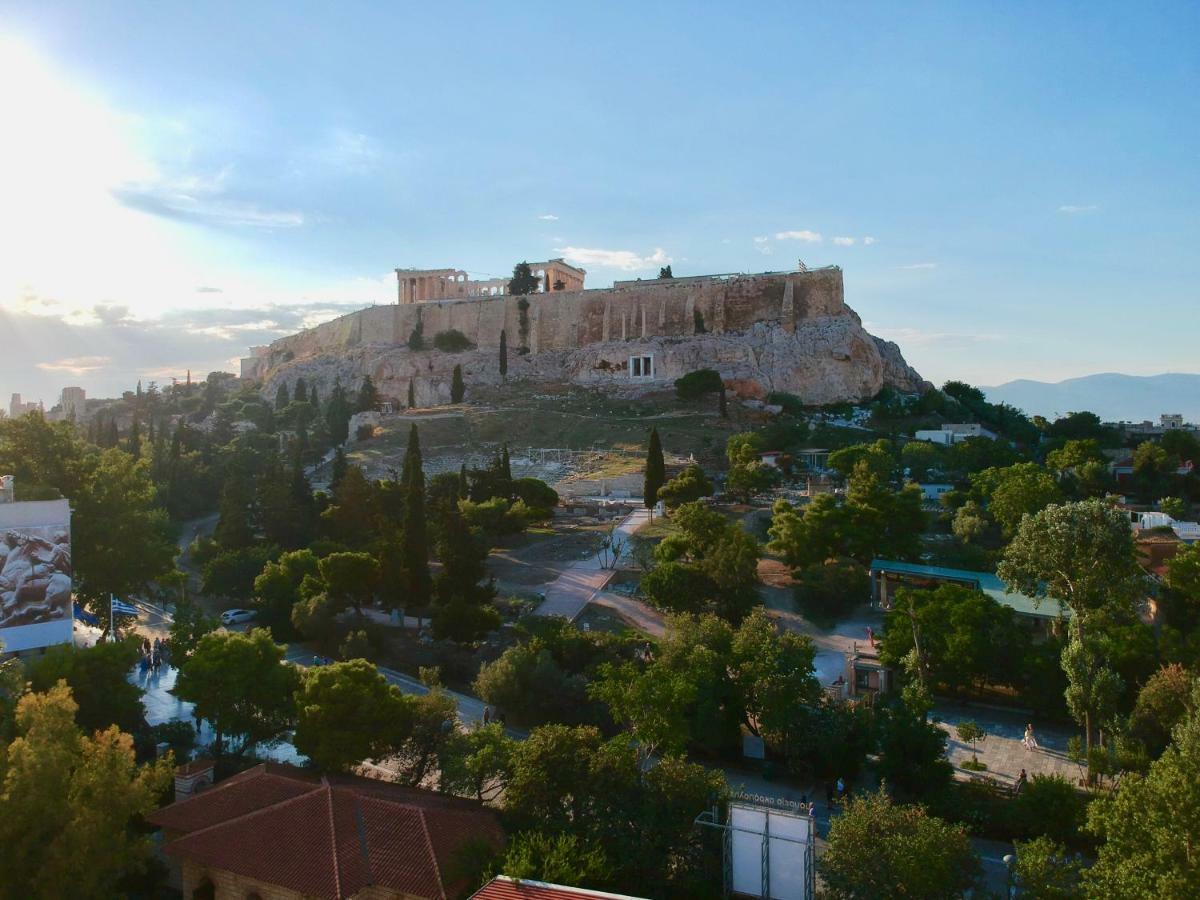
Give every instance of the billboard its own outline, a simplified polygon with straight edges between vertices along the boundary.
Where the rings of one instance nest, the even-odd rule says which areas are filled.
[[[740,798],[729,806],[730,847],[732,858],[732,889],[735,894],[773,900],[809,900],[813,895],[813,819],[804,812]]]
[[[73,631],[72,576],[69,503],[65,500],[0,503],[0,642],[8,652],[28,650],[71,641]]]

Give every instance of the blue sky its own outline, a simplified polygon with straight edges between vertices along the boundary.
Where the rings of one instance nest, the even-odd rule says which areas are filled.
[[[589,286],[655,273],[664,259],[680,274],[791,268],[796,261],[843,266],[848,300],[872,331],[895,340],[926,378],[992,384],[1020,377],[1053,380],[1101,371],[1200,371],[1200,6],[1193,4],[1014,3],[534,4],[4,2],[0,6],[0,195],[0,319],[12,352],[0,355],[0,389],[52,400],[64,383],[108,394],[137,380],[229,365],[246,347],[352,307],[394,301],[393,267],[455,265],[483,275],[506,274],[517,260],[565,255],[587,267]]]

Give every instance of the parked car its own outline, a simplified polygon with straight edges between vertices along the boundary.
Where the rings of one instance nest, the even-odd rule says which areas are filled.
[[[253,621],[257,616],[257,612],[253,610],[241,609],[230,609],[223,612],[220,617],[222,624],[226,626],[246,622]]]

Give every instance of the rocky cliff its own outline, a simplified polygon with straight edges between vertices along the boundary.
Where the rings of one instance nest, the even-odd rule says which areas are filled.
[[[790,329],[776,322],[756,322],[745,331],[604,341],[571,350],[528,353],[509,352],[507,382],[572,383],[632,396],[670,387],[675,378],[702,368],[716,369],[736,395],[759,398],[773,391],[788,392],[813,405],[870,399],[885,385],[909,393],[929,386],[905,361],[898,346],[868,334],[849,309],[847,314],[804,319]],[[375,344],[322,352],[284,362],[269,370],[264,380],[264,396],[273,397],[281,380],[293,387],[298,377],[319,385],[326,398],[336,379],[352,388],[369,374],[382,395],[404,402],[411,382],[418,405],[427,406],[449,402],[453,367],[461,364],[468,393],[472,385],[501,383],[498,350],[491,348],[452,353]],[[631,378],[629,360],[634,355],[653,358],[652,378]]]

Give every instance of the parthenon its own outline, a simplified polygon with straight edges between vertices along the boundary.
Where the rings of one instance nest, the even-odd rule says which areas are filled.
[[[505,278],[494,278],[483,280],[472,280],[466,271],[452,268],[434,269],[397,269],[398,291],[398,304],[433,302],[448,299],[471,297],[502,296],[507,294],[509,280]],[[583,289],[586,271],[566,263],[561,257],[545,261],[529,263],[532,273],[539,278],[539,293],[558,291],[578,291]]]

